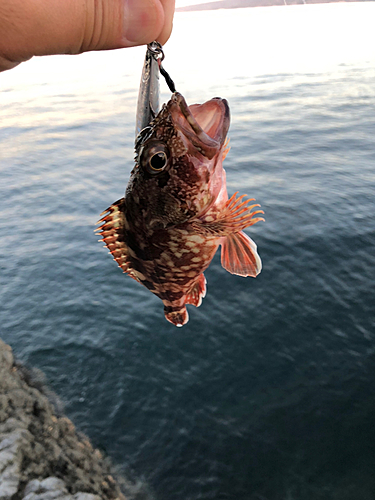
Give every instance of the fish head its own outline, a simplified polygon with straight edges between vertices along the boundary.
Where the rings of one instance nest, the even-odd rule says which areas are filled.
[[[151,123],[141,131],[136,140],[136,165],[132,172],[126,195],[127,204],[134,205],[134,214],[141,208],[149,227],[162,228],[182,223],[203,213],[214,203],[225,184],[225,173],[222,166],[223,154],[230,121],[229,105],[225,99],[214,98],[204,103],[188,106],[182,95],[176,92]]]

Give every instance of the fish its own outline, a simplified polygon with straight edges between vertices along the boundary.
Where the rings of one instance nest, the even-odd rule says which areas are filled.
[[[230,149],[227,135],[230,123],[230,110],[226,99],[215,97],[202,104],[188,105],[181,93],[174,91],[170,99],[139,133],[135,141],[135,162],[124,196],[102,212],[98,230],[102,240],[122,271],[144,286],[163,301],[165,319],[179,328],[186,324],[189,318],[186,305],[200,306],[206,294],[206,280],[204,274],[220,245],[222,267],[232,274],[255,277],[261,272],[262,264],[255,243],[243,230],[264,219],[260,216],[263,212],[255,200],[237,192],[228,198],[223,162]]]

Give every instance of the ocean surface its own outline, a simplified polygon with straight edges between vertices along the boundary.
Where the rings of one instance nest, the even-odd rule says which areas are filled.
[[[48,382],[65,403],[65,412],[136,484],[139,499],[178,500],[375,500],[375,36],[374,32],[375,2],[242,9],[176,14],[173,38],[165,45],[165,67],[190,104],[218,96],[228,98],[231,110],[231,150],[225,161],[229,196],[238,190],[258,199],[267,220],[248,229],[263,260],[263,272],[255,279],[232,276],[221,268],[218,254],[207,271],[208,293],[200,308],[189,307],[190,322],[179,330],[165,321],[161,301],[121,272],[92,232],[101,212],[123,195],[133,162],[135,108],[145,47],[93,54],[38,58],[0,75],[0,334],[21,360],[45,372]],[[163,84],[163,101],[169,98],[168,88]]]

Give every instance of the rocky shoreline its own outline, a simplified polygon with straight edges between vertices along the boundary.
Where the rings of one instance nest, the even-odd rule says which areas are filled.
[[[113,477],[108,463],[99,450],[94,449],[87,438],[76,430],[75,426],[67,417],[58,414],[43,388],[34,383],[27,370],[15,361],[11,348],[0,340],[0,500],[126,500],[117,481]]]

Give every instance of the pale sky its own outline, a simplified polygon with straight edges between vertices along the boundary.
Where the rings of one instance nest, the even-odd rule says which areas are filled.
[[[216,1],[214,0],[176,0],[176,8],[183,7],[190,5],[193,5],[203,3],[207,3],[210,1]]]

